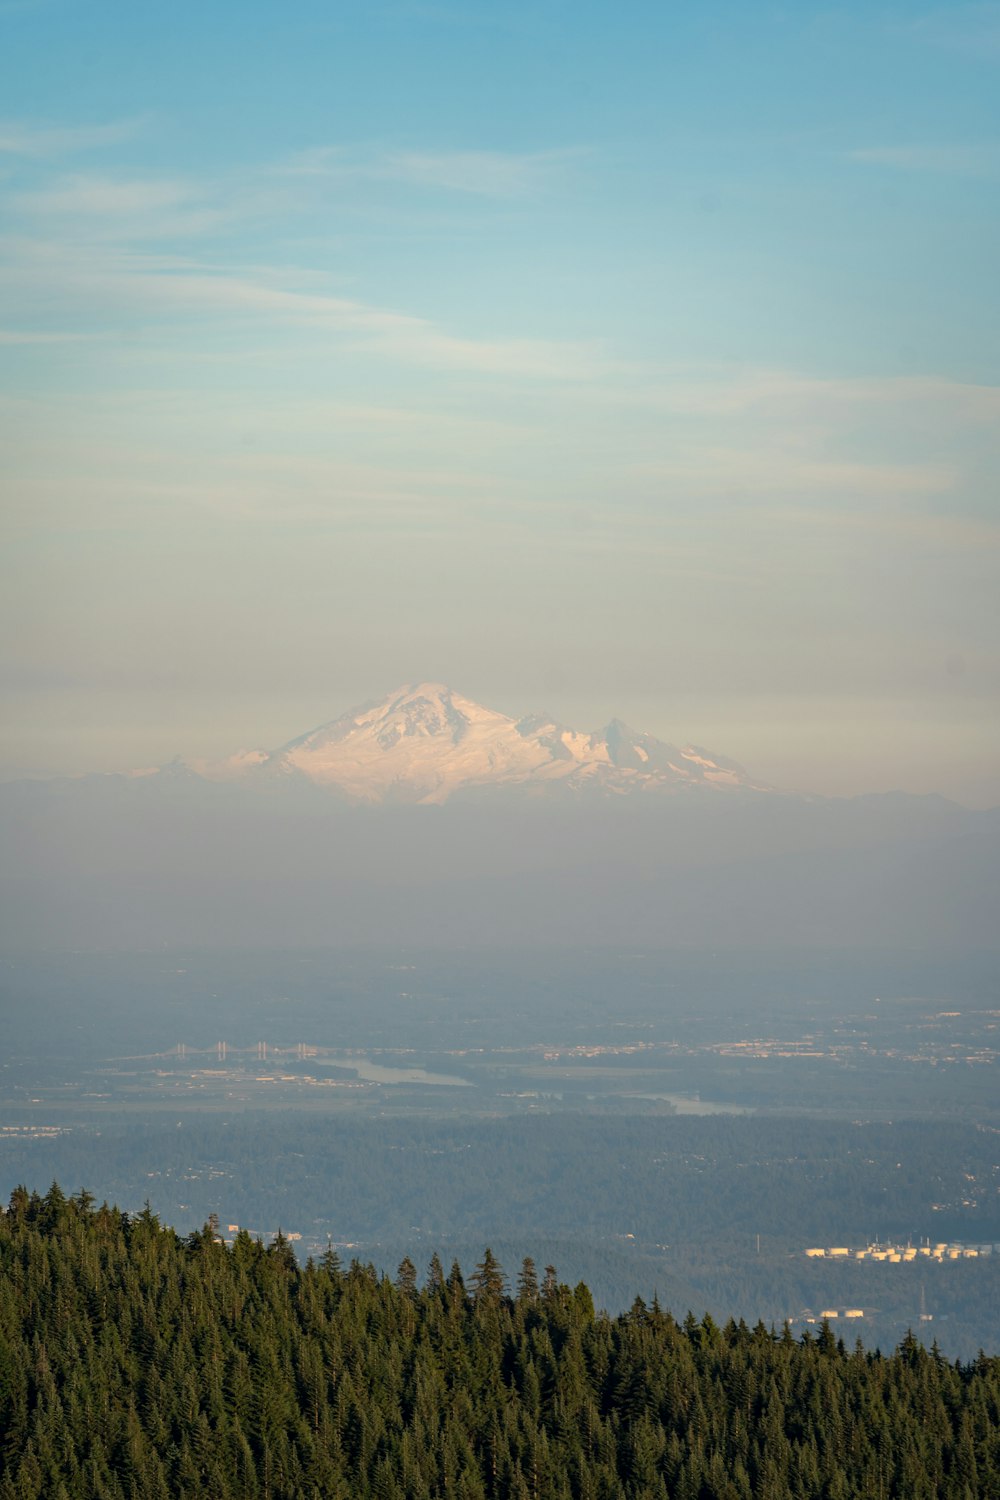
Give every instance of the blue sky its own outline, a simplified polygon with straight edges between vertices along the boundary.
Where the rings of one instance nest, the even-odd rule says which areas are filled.
[[[513,713],[543,708],[589,728],[616,714],[658,734],[703,742],[777,783],[832,793],[902,787],[1000,803],[998,626],[1000,5],[386,4],[156,6],[0,0],[0,437],[4,452],[2,771],[79,771],[276,743],[402,681],[431,676]]]

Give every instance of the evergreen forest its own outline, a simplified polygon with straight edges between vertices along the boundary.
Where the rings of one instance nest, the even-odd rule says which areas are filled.
[[[555,1269],[524,1260],[512,1283],[489,1249],[468,1275],[433,1258],[423,1277],[407,1257],[391,1278],[356,1260],[344,1267],[333,1250],[301,1267],[282,1235],[267,1245],[243,1232],[227,1247],[213,1222],[184,1238],[162,1225],[150,1208],[132,1216],[54,1186],[43,1196],[18,1187],[0,1218],[0,1500],[201,1496],[349,1500],[586,1500],[843,1500],[863,1496],[920,1500],[1000,1497],[1000,1359],[952,1364],[908,1335],[891,1355],[844,1346],[825,1325],[797,1341],[789,1330],[675,1317],[652,1299],[615,1318],[596,1312],[587,1286],[562,1284]]]

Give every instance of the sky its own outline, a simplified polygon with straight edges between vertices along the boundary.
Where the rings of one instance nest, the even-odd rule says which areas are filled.
[[[900,788],[983,806],[1000,804],[1000,4],[596,3],[591,0],[123,4],[97,0],[0,0],[0,696],[0,775],[78,773],[276,745],[404,682],[431,678],[513,715],[544,711],[588,730],[616,717],[672,741],[701,743],[777,785],[835,795]]]

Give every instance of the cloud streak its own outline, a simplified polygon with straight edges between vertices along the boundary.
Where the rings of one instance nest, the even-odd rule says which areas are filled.
[[[231,210],[215,201],[205,188],[183,180],[153,179],[127,179],[79,174],[63,178],[53,184],[12,196],[11,207],[27,219],[65,226],[75,240],[106,240],[124,242],[199,238],[221,227],[232,215]]]
[[[271,279],[221,271],[212,275],[204,267],[167,269],[158,257],[147,263],[141,255],[121,253],[104,256],[67,255],[50,242],[41,255],[37,247],[15,247],[2,277],[11,291],[34,295],[40,307],[57,301],[107,321],[127,306],[151,316],[168,313],[193,318],[235,319],[279,322],[310,330],[314,338],[335,337],[407,363],[493,375],[579,382],[593,379],[612,368],[610,359],[594,344],[520,338],[477,338],[454,334],[421,317],[350,298],[289,288],[281,282],[288,272],[274,271]]]
[[[99,149],[124,142],[134,137],[142,129],[143,120],[131,119],[98,125],[76,125],[62,126],[33,124],[22,121],[0,121],[0,154],[31,158],[47,158],[84,151]]]
[[[931,375],[827,378],[793,370],[686,367],[657,373],[642,390],[621,393],[617,399],[691,416],[751,415],[770,412],[790,423],[809,415],[828,418],[849,408],[896,407],[918,411],[925,425],[930,419],[990,423],[1000,422],[1000,386],[955,380]]]
[[[971,177],[991,177],[1000,173],[1000,142],[987,142],[946,145],[920,144],[871,146],[856,149],[848,153],[849,159],[864,164],[912,172],[922,172]]]
[[[77,332],[68,332],[4,329],[0,328],[0,346],[22,346],[62,344],[88,341],[94,336]]]
[[[489,151],[378,150],[370,151],[327,145],[304,151],[273,169],[277,175],[323,179],[333,182],[365,181],[395,183],[413,187],[484,197],[512,198],[536,193],[555,184],[585,153],[580,149],[554,150],[520,153]]]
[[[751,448],[699,447],[687,455],[646,467],[637,471],[683,487],[684,493],[737,497],[797,494],[814,498],[820,494],[841,499],[860,495],[872,497],[897,497],[944,494],[954,488],[955,476],[951,469],[943,465],[851,461],[842,457],[800,453],[766,442]]]

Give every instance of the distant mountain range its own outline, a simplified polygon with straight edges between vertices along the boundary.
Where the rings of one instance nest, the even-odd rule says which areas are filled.
[[[695,746],[678,747],[631,729],[617,719],[595,734],[572,729],[542,715],[516,719],[468,699],[436,681],[405,685],[378,702],[362,705],[272,751],[243,751],[220,761],[188,760],[181,764],[209,781],[261,781],[265,778],[296,776],[337,791],[357,802],[443,803],[456,792],[518,786],[539,793],[550,790],[621,795],[711,787],[765,790],[739,764]]]
[[[941,798],[892,793],[830,799],[775,791],[714,751],[669,745],[614,721],[598,733],[579,732],[542,717],[516,720],[433,683],[419,683],[332,721],[273,751],[242,752],[219,762],[182,761],[144,771],[0,785],[0,941],[10,947],[295,947],[299,945],[549,946],[996,947],[1000,902],[1000,810],[975,812]]]

